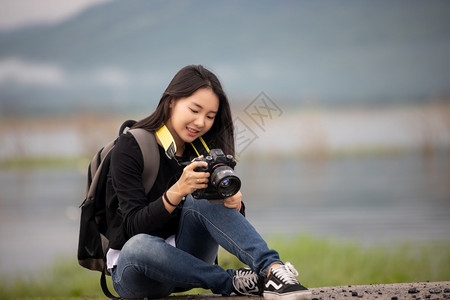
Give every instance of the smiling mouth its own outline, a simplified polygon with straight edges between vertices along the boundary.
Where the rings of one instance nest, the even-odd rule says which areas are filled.
[[[186,128],[190,134],[195,135],[199,133],[201,131],[193,129],[189,127],[186,127]]]

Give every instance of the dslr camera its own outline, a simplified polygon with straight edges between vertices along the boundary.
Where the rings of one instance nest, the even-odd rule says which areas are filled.
[[[205,161],[208,165],[204,167],[196,167],[193,171],[200,172],[209,172],[210,174],[209,180],[207,188],[197,190],[192,193],[192,196],[197,199],[206,199],[211,200],[228,198],[236,194],[240,189],[241,185],[241,181],[234,171],[234,169],[236,162],[232,155],[225,155],[221,149],[211,149],[208,156],[195,158],[194,161]]]

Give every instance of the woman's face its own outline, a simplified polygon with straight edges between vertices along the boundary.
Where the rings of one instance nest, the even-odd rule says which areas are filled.
[[[174,138],[178,146],[180,146],[184,143],[189,143],[193,141],[197,138],[205,134],[212,126],[219,108],[219,99],[212,89],[208,88],[201,88],[195,92],[190,96],[171,101],[170,105],[171,111],[171,115],[166,125]]]

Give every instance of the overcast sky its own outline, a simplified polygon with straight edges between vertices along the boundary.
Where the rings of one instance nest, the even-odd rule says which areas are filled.
[[[9,30],[23,26],[39,23],[57,23],[73,16],[90,6],[109,1],[112,0],[0,0],[0,30]]]

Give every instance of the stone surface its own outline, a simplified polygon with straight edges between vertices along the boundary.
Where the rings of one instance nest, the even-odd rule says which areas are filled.
[[[387,299],[391,300],[398,299],[400,300],[405,299],[450,299],[450,280],[443,282],[427,282],[409,283],[387,284],[359,285],[353,285],[329,287],[310,288],[312,295],[312,299],[320,300],[331,299],[344,299],[348,300],[357,299]],[[205,294],[203,295],[193,295],[173,296],[167,298],[170,300],[206,300],[215,299],[221,297],[220,295]],[[232,296],[224,299],[236,300],[263,299],[263,297]]]

